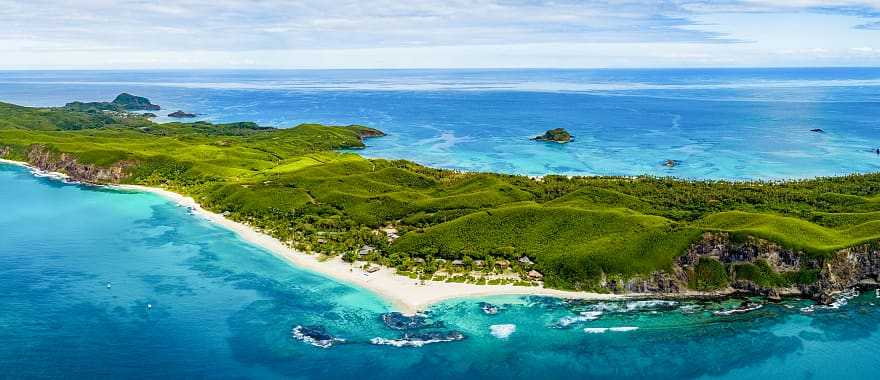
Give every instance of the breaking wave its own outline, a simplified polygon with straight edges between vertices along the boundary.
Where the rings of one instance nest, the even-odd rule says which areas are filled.
[[[763,304],[751,303],[745,302],[738,307],[731,309],[726,309],[720,310],[713,312],[714,315],[719,316],[727,316],[736,314],[745,313],[759,309],[763,307]]]
[[[293,338],[320,348],[328,348],[337,343],[345,342],[345,339],[337,338],[332,336],[327,333],[325,328],[321,326],[311,326],[307,327],[298,325],[292,329],[291,333]]]
[[[605,333],[609,331],[614,332],[627,332],[634,331],[639,329],[639,327],[631,326],[622,326],[618,327],[592,327],[584,328],[584,333],[595,334],[600,334]]]
[[[492,325],[488,328],[490,328],[490,333],[497,338],[502,339],[506,339],[516,331],[516,324],[500,324],[498,325]]]
[[[371,338],[370,343],[377,345],[388,345],[396,347],[421,347],[428,344],[457,341],[462,340],[466,337],[460,332],[456,331],[452,331],[448,332],[434,332],[428,333],[406,334],[402,337],[398,339],[390,339],[379,337]]]
[[[848,304],[849,300],[850,300],[859,296],[859,291],[854,289],[850,289],[842,292],[836,295],[834,302],[827,305],[821,305],[819,304],[807,306],[800,309],[802,312],[809,313],[813,312],[817,310],[833,310],[838,309]]]
[[[572,325],[576,324],[590,321],[598,319],[603,313],[602,311],[585,311],[576,316],[566,316],[559,319],[555,327],[562,328],[566,328]]]

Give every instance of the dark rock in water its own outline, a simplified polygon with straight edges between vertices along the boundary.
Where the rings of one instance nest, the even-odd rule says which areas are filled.
[[[168,117],[179,118],[193,118],[197,116],[194,114],[185,112],[181,110],[179,110],[172,113],[168,114]]]
[[[320,348],[327,348],[338,342],[344,342],[344,339],[336,338],[327,333],[325,328],[321,326],[304,326],[298,325],[292,329],[291,333],[293,338]]]
[[[490,315],[494,315],[498,313],[499,309],[498,307],[489,303],[483,302],[481,302],[480,305],[481,308],[484,313]]]
[[[541,141],[555,142],[560,143],[567,143],[573,140],[573,136],[567,131],[563,128],[557,128],[546,131],[543,135],[532,138],[532,140]]]
[[[817,303],[818,303],[822,305],[830,305],[836,302],[837,300],[831,292],[823,292],[817,295],[816,299]]]
[[[777,303],[782,301],[782,297],[776,289],[770,289],[768,292],[766,298],[767,296],[768,301],[772,302]]]
[[[404,339],[411,340],[434,341],[452,341],[461,340],[465,338],[462,332],[452,330],[454,331],[445,331],[417,333],[410,333],[404,334]]]
[[[669,159],[665,161],[663,165],[670,168],[677,166],[680,164],[680,161],[676,160]]]
[[[424,314],[407,315],[397,312],[391,312],[382,315],[381,318],[384,324],[389,328],[396,330],[402,330],[419,329],[432,327],[437,328],[443,327],[443,322],[432,322]]]
[[[822,133],[826,132],[824,130],[820,128],[815,128],[817,129],[812,129],[809,131],[818,133]]]
[[[119,106],[128,111],[141,110],[149,110],[153,111],[162,109],[159,106],[151,103],[150,100],[144,97],[136,96],[126,93],[120,93],[111,103]]]

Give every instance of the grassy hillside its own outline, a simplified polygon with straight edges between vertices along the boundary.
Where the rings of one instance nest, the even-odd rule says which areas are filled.
[[[450,265],[449,261],[463,258],[470,267],[474,260],[513,261],[524,255],[534,260],[549,286],[592,290],[602,275],[625,277],[668,268],[703,231],[722,231],[765,238],[820,258],[832,251],[880,238],[880,175],[875,174],[775,183],[749,182],[696,182],[662,178],[568,177],[550,176],[541,179],[486,173],[464,173],[429,168],[405,161],[371,160],[338,149],[363,147],[362,137],[379,133],[361,126],[302,125],[288,129],[263,128],[251,123],[212,124],[203,122],[156,124],[143,117],[126,112],[53,108],[29,108],[0,103],[0,152],[10,159],[29,160],[29,152],[47,152],[60,158],[62,153],[82,164],[105,168],[125,163],[125,182],[164,187],[193,196],[208,208],[253,225],[300,248],[353,259],[353,252],[366,243],[379,249],[365,258],[410,272],[416,270],[431,272]],[[743,274],[773,280],[763,267],[741,267]],[[402,237],[391,243],[378,228],[392,224]],[[526,270],[514,263],[514,271]]]

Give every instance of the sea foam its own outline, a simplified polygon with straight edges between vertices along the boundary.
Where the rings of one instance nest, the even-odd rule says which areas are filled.
[[[392,339],[377,337],[371,339],[370,343],[377,345],[388,345],[396,347],[421,347],[428,344],[456,341],[464,339],[464,335],[457,331],[452,331],[450,332],[438,332],[414,334],[404,334],[404,336],[398,339]]]
[[[506,339],[516,331],[516,324],[500,324],[498,325],[492,325],[488,328],[490,328],[490,333],[497,338],[502,339]]]
[[[609,331],[614,332],[627,332],[634,331],[639,329],[639,327],[631,326],[620,326],[618,327],[592,327],[584,328],[584,333],[595,334],[601,334]]]

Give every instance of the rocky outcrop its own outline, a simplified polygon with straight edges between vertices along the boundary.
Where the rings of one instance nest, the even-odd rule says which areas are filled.
[[[196,115],[192,113],[188,113],[181,110],[179,110],[168,114],[168,117],[177,118],[192,118],[196,117]]]
[[[691,245],[685,254],[680,257],[678,261],[681,266],[688,267],[695,266],[700,257],[712,257],[725,264],[740,262],[748,262],[752,263],[758,260],[765,260],[776,272],[798,271],[801,267],[801,257],[804,256],[803,252],[789,250],[769,241],[748,236],[743,242],[733,242],[729,234],[708,232],[703,234],[701,240]]]
[[[803,287],[804,293],[809,294],[821,300],[832,294],[856,287],[861,286],[876,287],[880,278],[880,247],[873,244],[864,244],[835,252],[832,256],[819,265],[820,270],[818,276],[818,280],[814,283]]]
[[[567,143],[573,140],[573,136],[569,132],[563,128],[556,128],[547,131],[542,135],[532,138],[532,140],[562,143]]]
[[[29,163],[33,166],[41,170],[53,172],[59,172],[68,175],[71,180],[90,183],[118,183],[128,176],[127,169],[133,165],[134,161],[121,161],[109,167],[100,167],[90,164],[84,164],[77,162],[76,158],[71,155],[64,153],[57,153],[52,151],[41,145],[33,145],[27,152],[27,158]]]
[[[362,140],[367,138],[380,137],[387,136],[384,132],[373,128],[363,127],[359,127],[358,130],[358,135]]]
[[[606,289],[615,293],[644,293],[667,294],[673,294],[682,293],[687,291],[687,275],[680,267],[676,266],[671,272],[661,271],[652,272],[650,275],[642,277],[634,277],[623,281],[617,280],[606,280],[605,285]]]
[[[833,294],[861,286],[877,286],[880,281],[880,245],[866,244],[837,251],[824,259],[814,258],[800,251],[785,248],[776,243],[754,237],[734,240],[729,234],[721,232],[706,232],[681,255],[669,271],[660,271],[627,279],[607,279],[600,284],[607,290],[616,293],[646,293],[670,295],[688,293],[688,282],[701,258],[711,258],[725,265],[728,272],[729,286],[725,289],[717,289],[718,294],[744,293],[765,295],[772,300],[777,300],[784,295],[802,295],[827,303],[834,301]],[[737,278],[734,265],[760,262],[767,264],[775,273],[783,275],[806,270],[817,273],[816,282],[788,287],[763,286],[748,279]]]
[[[678,166],[680,163],[680,161],[671,159],[668,159],[663,162],[663,166],[671,168]]]

